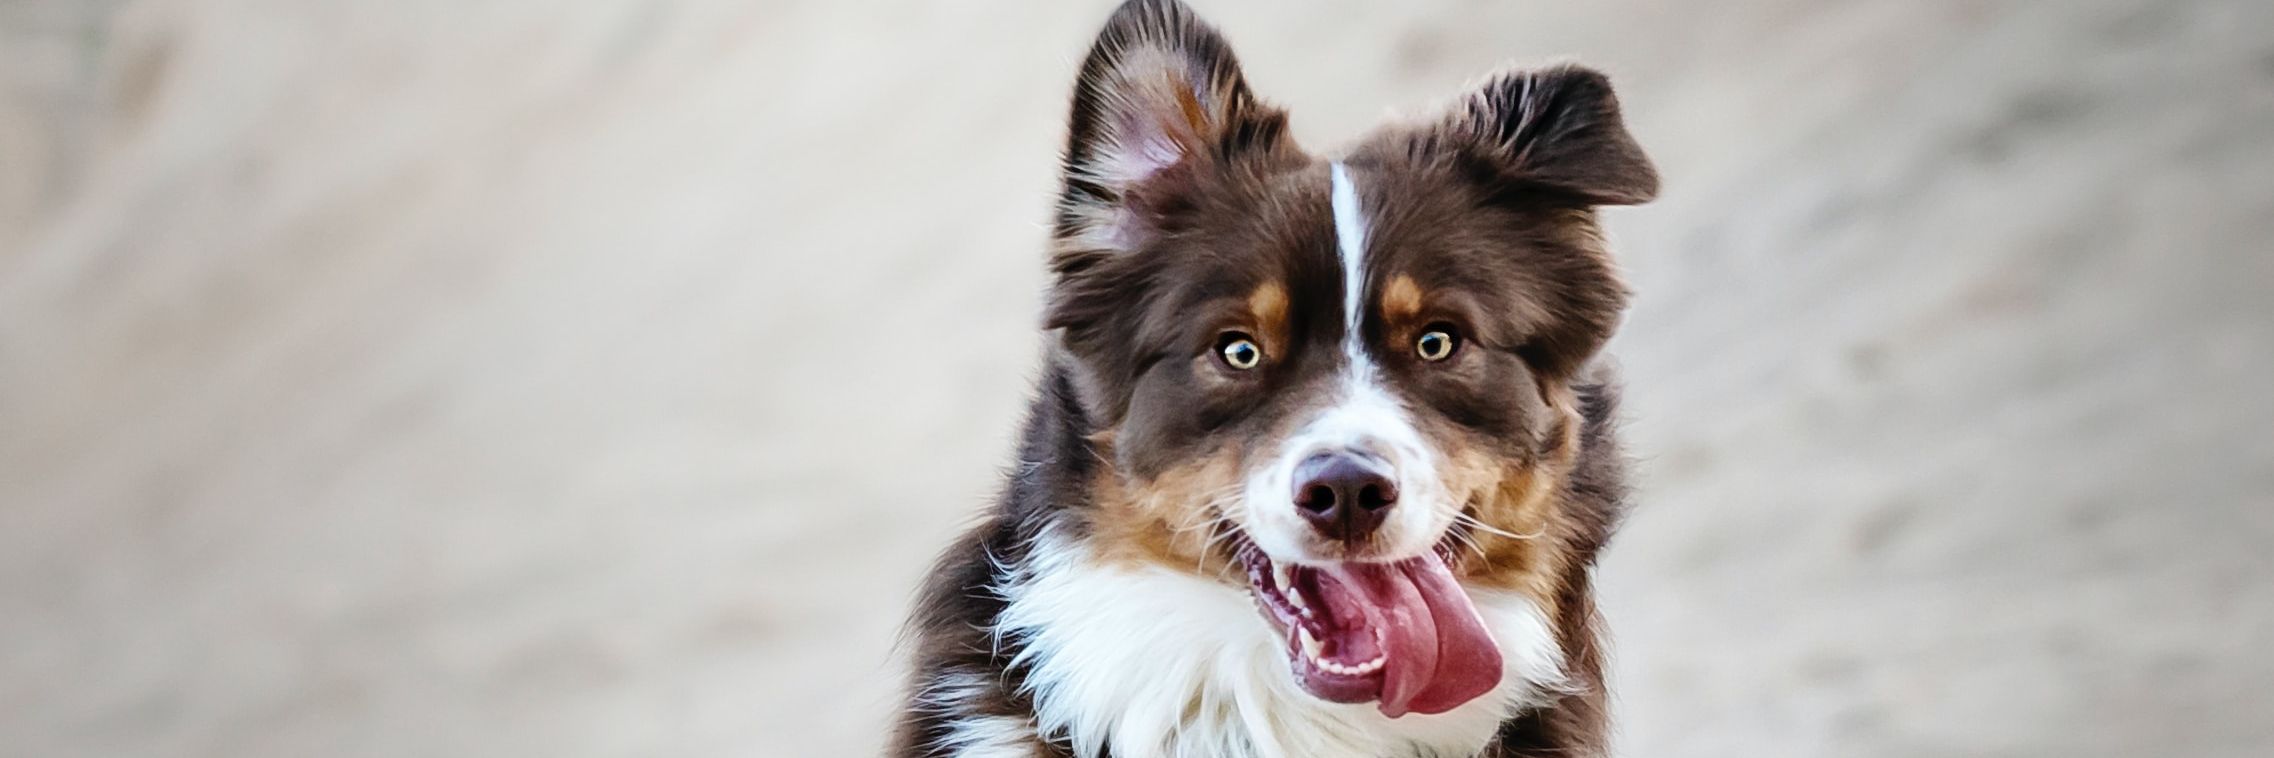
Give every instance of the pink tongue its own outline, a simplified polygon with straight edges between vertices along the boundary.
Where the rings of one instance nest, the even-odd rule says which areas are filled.
[[[1393,564],[1348,563],[1322,569],[1331,580],[1317,583],[1322,593],[1343,596],[1329,599],[1328,608],[1358,607],[1366,617],[1362,625],[1381,632],[1386,655],[1379,709],[1392,719],[1410,712],[1430,714],[1446,712],[1495,688],[1502,675],[1502,662],[1498,649],[1469,598],[1435,552],[1424,556]],[[1336,619],[1338,625],[1357,626],[1358,619]]]

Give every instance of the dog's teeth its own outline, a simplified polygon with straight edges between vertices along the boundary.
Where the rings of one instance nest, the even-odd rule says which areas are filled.
[[[1307,656],[1313,660],[1323,662],[1322,656],[1323,644],[1315,638],[1308,629],[1299,627],[1299,635],[1301,643]]]
[[[1386,657],[1378,657],[1369,661],[1353,665],[1347,665],[1323,658],[1313,654],[1312,659],[1313,664],[1323,671],[1341,675],[1354,676],[1370,674],[1381,669],[1386,661]]]

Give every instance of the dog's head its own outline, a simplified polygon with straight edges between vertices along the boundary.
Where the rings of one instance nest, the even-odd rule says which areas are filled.
[[[1595,224],[1595,205],[1641,203],[1656,193],[1657,175],[1626,131],[1604,76],[1572,66],[1498,74],[1436,119],[1385,127],[1333,158],[1311,155],[1291,141],[1285,115],[1252,94],[1226,42],[1173,0],[1134,0],[1114,15],[1085,62],[1075,93],[1052,263],[1056,277],[1047,316],[1109,466],[1090,517],[1092,538],[1119,555],[1210,573],[1206,566],[1245,566],[1244,578],[1286,639],[1296,674],[1314,695],[1343,702],[1378,701],[1386,714],[1445,711],[1490,690],[1500,676],[1499,655],[1463,587],[1489,586],[1534,593],[1552,607],[1554,577],[1604,538],[1602,519],[1569,513],[1555,493],[1571,469],[1580,426],[1574,382],[1616,325],[1627,296]]]

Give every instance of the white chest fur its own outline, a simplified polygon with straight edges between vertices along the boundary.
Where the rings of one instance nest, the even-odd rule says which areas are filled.
[[[1498,689],[1449,713],[1386,718],[1371,704],[1350,705],[1325,702],[1302,691],[1291,675],[1283,643],[1243,590],[1164,568],[1100,564],[1082,547],[1045,535],[1025,568],[1003,592],[1009,604],[995,633],[1026,640],[1020,662],[1031,667],[1027,682],[1042,732],[1071,739],[1078,755],[1093,755],[1106,746],[1117,756],[1174,756],[1180,758],[1313,758],[1472,755],[1488,742],[1500,722],[1560,682],[1561,656],[1547,619],[1531,599],[1512,593],[1474,591],[1471,596],[1503,652],[1505,674]]]

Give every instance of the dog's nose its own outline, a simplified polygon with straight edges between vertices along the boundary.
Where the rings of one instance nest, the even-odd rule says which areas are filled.
[[[1353,542],[1367,538],[1382,525],[1399,494],[1390,476],[1386,463],[1372,457],[1353,452],[1331,452],[1308,457],[1296,467],[1294,501],[1299,511],[1321,534],[1330,539]]]

